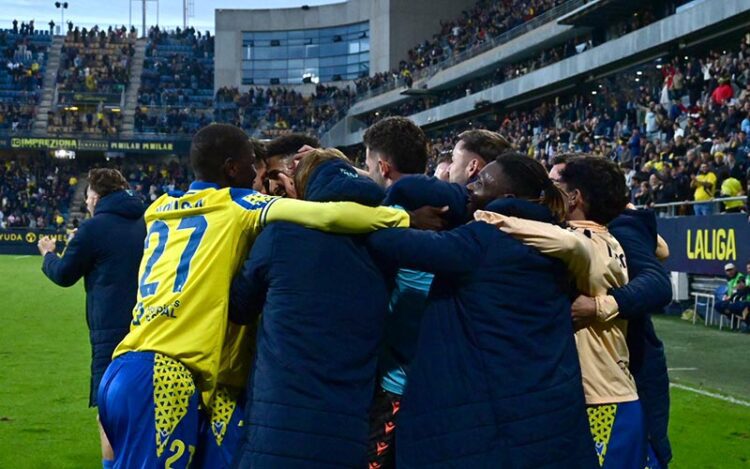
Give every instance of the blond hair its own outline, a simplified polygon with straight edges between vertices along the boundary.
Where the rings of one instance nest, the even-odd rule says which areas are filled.
[[[307,187],[310,178],[315,169],[323,163],[332,160],[342,160],[350,164],[349,159],[341,152],[334,148],[328,148],[324,149],[316,149],[311,151],[303,157],[296,169],[294,180],[295,187],[299,198],[304,200]]]

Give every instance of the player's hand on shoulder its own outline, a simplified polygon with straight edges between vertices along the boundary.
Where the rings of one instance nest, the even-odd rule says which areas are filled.
[[[448,226],[444,217],[448,213],[449,207],[436,207],[426,206],[409,212],[410,218],[410,227],[422,230],[430,230],[437,231],[445,229]]]

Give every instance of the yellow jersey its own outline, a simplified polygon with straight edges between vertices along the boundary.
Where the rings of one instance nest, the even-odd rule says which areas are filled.
[[[139,274],[139,287],[130,331],[116,349],[113,358],[130,351],[152,351],[174,358],[186,366],[195,376],[196,384],[204,394],[204,402],[209,402],[217,383],[238,387],[244,386],[250,360],[250,342],[244,328],[228,322],[228,297],[232,278],[244,260],[251,244],[266,224],[275,221],[294,222],[310,228],[339,233],[353,234],[364,233],[387,227],[405,227],[409,225],[409,216],[404,211],[383,207],[367,207],[348,202],[318,203],[267,196],[251,190],[227,188],[204,182],[194,182],[187,193],[161,195],[145,212],[147,231]]]
[[[699,201],[704,201],[711,200],[714,196],[715,191],[717,182],[717,177],[713,172],[709,172],[705,174],[698,174],[696,177],[696,181],[700,183],[709,183],[709,188],[706,188],[702,185],[698,185],[695,190],[694,195],[694,200]]]
[[[721,188],[721,197],[737,197],[742,195],[742,184],[737,178],[730,177],[723,181]],[[735,209],[744,207],[745,202],[741,200],[723,202],[725,209]]]

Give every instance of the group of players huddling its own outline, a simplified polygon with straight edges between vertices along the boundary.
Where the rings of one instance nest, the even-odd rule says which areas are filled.
[[[630,468],[666,468],[671,456],[667,433],[669,403],[666,359],[649,317],[669,302],[672,288],[659,260],[668,254],[651,212],[627,209],[625,178],[615,163],[604,158],[574,154],[558,155],[549,174],[539,161],[513,151],[512,142],[488,130],[470,130],[458,135],[449,168],[427,177],[428,142],[422,130],[407,118],[381,119],[364,133],[368,171],[355,169],[339,150],[318,148],[316,139],[293,133],[262,146],[233,125],[212,124],[195,133],[189,156],[196,179],[187,192],[164,194],[145,210],[138,249],[144,246],[137,277],[118,282],[133,289],[116,300],[132,311],[129,330],[118,344],[103,376],[92,366],[101,426],[114,452],[113,467],[293,467]],[[118,228],[92,236],[91,225],[107,207],[131,197],[123,178],[121,184],[90,183],[89,197],[98,197],[93,219],[83,225],[61,258],[41,242],[45,273],[58,283],[69,284],[88,271],[71,269],[88,242],[103,246],[118,244]],[[108,262],[136,264],[140,253]],[[94,295],[95,281],[87,277],[87,294]]]

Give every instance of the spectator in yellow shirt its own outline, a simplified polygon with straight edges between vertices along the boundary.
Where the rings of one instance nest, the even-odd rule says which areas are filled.
[[[741,183],[737,178],[730,177],[723,181],[721,188],[721,197],[738,197],[743,195],[743,188]],[[745,204],[743,200],[723,202],[724,209],[723,213],[737,213],[741,212]]]
[[[713,211],[713,204],[709,201],[713,199],[717,182],[717,178],[715,174],[709,170],[708,164],[702,163],[697,176],[693,176],[690,187],[695,188],[694,196],[694,200],[698,202],[706,202],[704,203],[698,203],[694,205],[695,215],[710,215]]]
[[[88,91],[92,91],[96,89],[96,81],[94,76],[92,75],[88,75],[85,79],[85,85]]]

